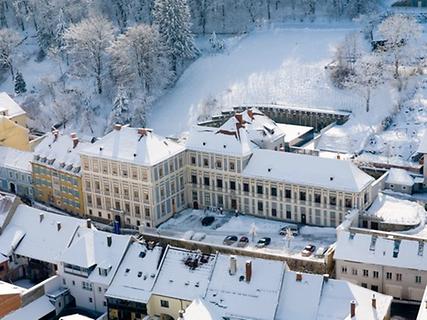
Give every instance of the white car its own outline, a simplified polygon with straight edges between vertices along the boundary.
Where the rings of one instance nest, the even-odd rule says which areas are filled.
[[[328,249],[329,248],[319,247],[316,251],[314,256],[319,258],[323,258],[325,254]]]

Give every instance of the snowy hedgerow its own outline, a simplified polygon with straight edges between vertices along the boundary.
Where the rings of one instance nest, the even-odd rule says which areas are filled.
[[[154,13],[155,23],[158,27],[164,41],[168,49],[172,64],[173,70],[177,72],[177,67],[178,63],[182,63],[185,59],[193,59],[199,52],[199,51],[195,44],[193,35],[191,31],[191,18],[189,6],[186,0],[155,0],[154,7]]]

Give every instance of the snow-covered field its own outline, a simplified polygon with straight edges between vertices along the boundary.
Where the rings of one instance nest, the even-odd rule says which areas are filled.
[[[325,66],[331,62],[336,47],[348,33],[358,31],[357,27],[343,24],[334,28],[328,27],[280,27],[255,31],[235,43],[223,53],[201,57],[188,68],[173,88],[154,105],[147,124],[159,133],[166,135],[177,135],[187,130],[197,121],[198,117],[243,103],[269,103],[274,102],[287,105],[316,108],[352,110],[353,114],[350,120],[345,125],[336,127],[326,133],[321,139],[319,146],[324,149],[348,152],[360,151],[371,133],[378,131],[380,122],[394,109],[394,94],[390,88],[382,87],[373,95],[371,112],[366,115],[363,99],[353,91],[336,89],[332,84]],[[173,115],[174,122],[164,120]]]
[[[261,250],[272,253],[303,258],[300,253],[303,248],[308,244],[314,244],[317,248],[322,247],[326,248],[336,241],[336,233],[335,228],[304,226],[301,227],[298,235],[291,239],[288,248],[288,242],[283,236],[279,235],[280,229],[288,224],[287,223],[273,220],[264,219],[246,215],[240,215],[236,217],[231,213],[220,214],[216,212],[187,209],[173,217],[158,228],[159,234],[187,239],[192,235],[199,239],[203,237],[202,242],[216,244],[222,244],[225,237],[229,235],[234,235],[238,237],[246,236],[251,240],[245,250]],[[255,247],[257,241],[263,237],[269,237],[272,239],[270,245],[265,248],[261,249]],[[209,214],[215,216],[215,222],[210,226],[202,226],[201,219]],[[308,259],[314,259],[313,255]],[[235,247],[236,243],[231,246]]]

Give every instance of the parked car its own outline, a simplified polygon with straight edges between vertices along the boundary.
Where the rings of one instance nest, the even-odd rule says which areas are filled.
[[[196,232],[191,238],[191,240],[197,241],[201,241],[205,239],[206,235],[205,233],[201,232]]]
[[[231,245],[235,243],[238,240],[237,236],[231,235],[228,236],[224,238],[226,239],[223,240],[223,244],[226,245]]]
[[[279,233],[281,236],[285,236],[288,228],[289,229],[292,231],[293,236],[297,236],[299,233],[299,229],[297,225],[293,224],[288,224],[280,229]]]
[[[319,247],[316,251],[314,255],[315,255],[315,257],[322,258],[326,255],[325,254],[328,249],[326,246],[326,248],[322,247]]]
[[[262,237],[264,238],[259,239],[256,245],[256,247],[261,248],[268,246],[271,242],[271,238],[267,237]]]
[[[301,256],[308,257],[316,250],[316,246],[315,246],[311,244],[310,244],[306,246],[305,247],[302,251],[301,253],[303,255]]]
[[[244,236],[240,237],[240,238],[237,244],[238,247],[242,247],[242,248],[247,246],[249,242],[249,238],[245,236]]]
[[[195,233],[194,231],[190,230],[189,230],[184,233],[182,238],[185,240],[191,240]]]
[[[202,217],[201,224],[204,226],[209,226],[215,221],[215,217],[213,216],[207,216],[203,218]]]

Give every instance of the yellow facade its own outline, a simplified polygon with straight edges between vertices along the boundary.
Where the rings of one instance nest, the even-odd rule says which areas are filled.
[[[26,114],[27,113],[22,113],[24,114],[15,115],[17,116],[13,116],[7,117],[16,124],[25,128],[27,127],[28,118]]]
[[[32,162],[32,167],[34,195],[36,200],[45,203],[50,204],[62,210],[76,215],[83,216],[84,212],[84,207],[81,176],[72,174],[66,171],[59,170],[37,163]]]
[[[13,148],[24,151],[30,151],[31,149],[29,141],[29,130],[26,128],[16,123],[4,116],[0,116],[0,146],[4,146]]]
[[[180,310],[185,310],[191,303],[191,301],[183,300],[171,297],[167,297],[154,294],[152,294],[149,300],[147,308],[149,316],[158,316],[161,320],[178,319]]]

